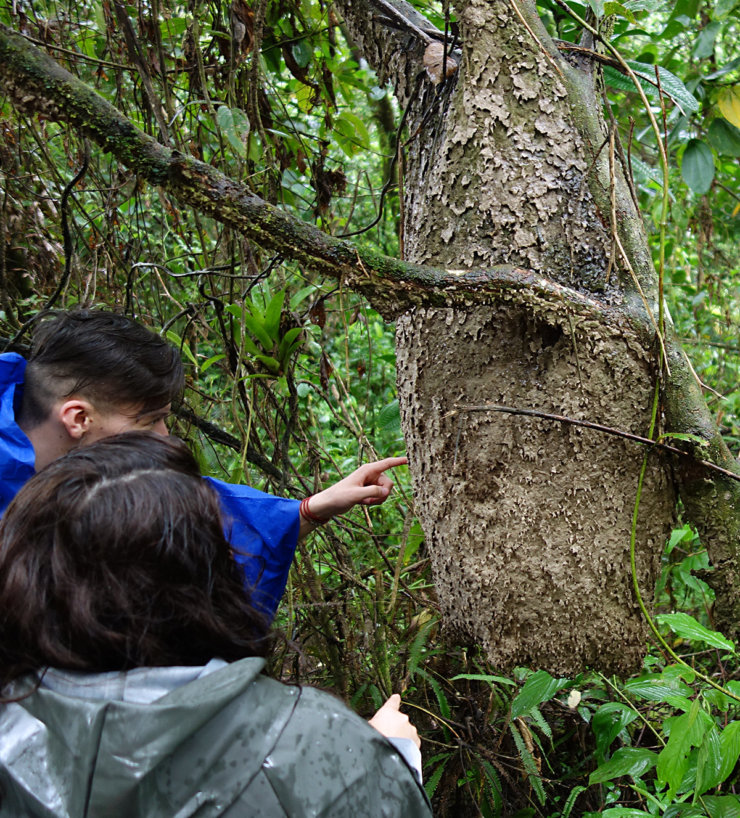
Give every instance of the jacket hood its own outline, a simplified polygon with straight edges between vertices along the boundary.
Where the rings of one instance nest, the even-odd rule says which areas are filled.
[[[5,818],[292,818],[430,818],[431,812],[426,794],[401,756],[385,738],[336,698],[319,690],[282,684],[261,674],[264,659],[248,658],[228,665],[218,659],[201,668],[142,668],[122,673],[86,674],[50,670],[37,689],[38,677],[19,680],[5,696],[30,694],[19,701],[0,705],[0,814]]]
[[[289,700],[297,698],[300,688],[269,685],[270,696],[255,683],[265,663],[262,658],[246,658],[182,685],[151,703],[109,699],[113,678],[131,674],[58,674],[56,689],[41,687],[21,701],[5,705],[0,724],[3,739],[0,751],[3,814],[38,815],[71,818],[90,816],[130,818],[134,815],[167,816],[173,802],[183,801],[177,815],[219,815],[256,774],[292,711]],[[136,691],[162,682],[157,678],[168,671],[185,671],[185,675],[201,668],[153,668],[134,671],[141,678],[127,681],[125,695],[136,699]],[[233,719],[234,705],[246,696],[251,706],[248,722]],[[77,687],[77,696],[58,692],[66,680]],[[26,678],[10,694],[17,695],[34,684]],[[242,750],[238,755],[238,772],[230,765],[237,746]],[[192,804],[181,796],[190,791]],[[204,812],[199,811],[207,802],[211,807]]]

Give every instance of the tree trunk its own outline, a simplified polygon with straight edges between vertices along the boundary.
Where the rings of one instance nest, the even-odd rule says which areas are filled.
[[[550,422],[502,415],[480,409],[487,403],[534,409],[646,434],[650,425],[658,363],[650,321],[636,284],[638,280],[653,315],[657,314],[657,284],[644,231],[601,113],[594,74],[568,64],[553,47],[532,6],[485,0],[472,0],[459,9],[463,53],[453,87],[410,106],[410,133],[417,133],[406,159],[404,245],[411,261],[465,268],[511,263],[590,294],[605,306],[599,320],[576,317],[570,305],[505,299],[496,307],[413,309],[397,322],[398,388],[418,510],[427,538],[444,618],[457,640],[480,643],[497,666],[528,664],[571,675],[593,665],[607,672],[628,673],[642,665],[648,630],[634,596],[629,554],[632,515],[644,452],[630,442]],[[664,543],[674,521],[675,496],[668,466],[653,454],[649,462],[638,516],[636,558],[641,593],[650,604]],[[358,3],[346,10],[353,32],[364,27]],[[609,319],[610,305],[619,305],[634,321]],[[628,256],[621,259],[615,248],[617,236]]]

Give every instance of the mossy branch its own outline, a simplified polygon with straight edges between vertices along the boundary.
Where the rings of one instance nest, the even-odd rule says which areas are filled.
[[[600,316],[606,309],[599,301],[550,281],[546,276],[507,265],[481,270],[451,270],[410,264],[358,246],[347,240],[335,238],[273,206],[256,196],[249,188],[206,163],[164,146],[138,128],[112,105],[26,39],[0,25],[0,58],[4,66],[0,87],[19,110],[69,124],[150,183],[164,189],[181,202],[229,226],[266,249],[279,253],[321,274],[339,279],[347,286],[364,295],[376,309],[389,318],[416,306],[462,306],[505,298],[564,303],[577,312]]]

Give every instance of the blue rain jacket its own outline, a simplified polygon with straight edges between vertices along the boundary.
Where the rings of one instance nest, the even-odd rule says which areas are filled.
[[[219,495],[226,522],[226,533],[234,551],[235,558],[243,570],[246,585],[252,590],[252,603],[272,618],[284,592],[299,533],[299,501],[277,497],[246,486],[229,484],[212,478],[207,478]],[[0,515],[4,511],[17,492],[34,474],[35,454],[31,443],[14,420],[20,403],[26,362],[23,357],[15,353],[0,354]]]

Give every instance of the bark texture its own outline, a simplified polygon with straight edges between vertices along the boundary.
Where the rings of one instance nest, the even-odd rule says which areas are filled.
[[[428,309],[405,314],[397,323],[399,391],[418,512],[428,537],[436,585],[447,623],[455,640],[480,643],[497,666],[532,665],[569,675],[591,665],[609,673],[628,673],[641,663],[648,631],[633,596],[629,559],[630,523],[643,450],[634,443],[547,421],[465,410],[488,403],[524,406],[608,424],[625,417],[640,426],[648,426],[652,399],[652,362],[625,326],[585,320],[574,324],[564,311],[546,310],[524,313],[518,305],[465,311]],[[671,526],[674,502],[670,479],[657,455],[652,455],[639,514],[637,561],[642,594],[651,600],[662,548]]]
[[[480,642],[500,665],[529,664],[571,674],[588,665],[626,673],[640,664],[645,636],[630,589],[627,557],[629,526],[642,454],[635,444],[530,418],[515,418],[464,409],[491,402],[549,411],[645,434],[656,373],[655,336],[648,310],[655,312],[656,280],[641,223],[618,165],[612,179],[608,131],[600,117],[593,75],[561,60],[530,4],[520,0],[471,0],[460,12],[464,49],[453,81],[435,87],[424,73],[425,20],[398,0],[340,0],[350,32],[384,78],[392,77],[408,120],[406,246],[410,261],[390,259],[325,234],[277,210],[213,168],[158,144],[47,56],[0,25],[0,88],[18,108],[71,124],[153,184],[256,241],[362,292],[386,317],[398,316],[399,390],[417,500],[447,621],[460,640]],[[718,569],[710,579],[718,593],[718,621],[740,620],[740,602],[735,588],[740,528],[740,487],[683,462],[678,470],[685,501]],[[668,341],[671,375],[665,394],[668,430],[701,435],[711,444],[699,454],[737,471],[709,416],[685,357]],[[667,528],[672,523],[673,491],[663,464],[652,454],[638,531],[638,577],[648,600]]]
[[[463,52],[454,87],[409,110],[416,138],[410,144],[406,175],[405,247],[411,262],[466,267],[508,263],[532,269],[545,278],[584,291],[604,306],[598,321],[573,316],[564,302],[561,308],[504,300],[496,307],[413,309],[397,322],[398,389],[416,499],[433,562],[435,582],[446,621],[455,639],[482,644],[493,662],[501,666],[533,665],[571,676],[589,666],[626,674],[641,666],[648,632],[634,598],[629,561],[630,526],[643,453],[632,444],[577,430],[479,412],[451,414],[461,407],[491,402],[561,414],[645,434],[649,426],[658,361],[648,332],[639,337],[626,321],[611,321],[609,305],[619,304],[642,326],[650,325],[645,306],[636,292],[635,279],[642,279],[650,309],[654,310],[655,277],[635,209],[622,177],[612,198],[608,131],[600,119],[593,75],[568,65],[553,48],[533,9],[503,0],[469,0],[458,9]],[[675,518],[671,477],[656,454],[651,460],[640,510],[637,553],[639,581],[649,604],[664,542]],[[631,271],[614,247],[621,229],[627,234],[622,245],[643,248]]]
[[[543,50],[505,2],[468,2],[461,10],[460,24],[465,44],[458,80],[445,115],[425,125],[409,157],[406,233],[408,257],[420,263],[455,259],[462,268],[505,262],[545,272],[553,279],[599,292],[607,287],[609,240],[604,225],[597,217],[585,174],[589,164],[579,133],[570,120],[568,93],[561,76],[552,67],[562,61]]]

